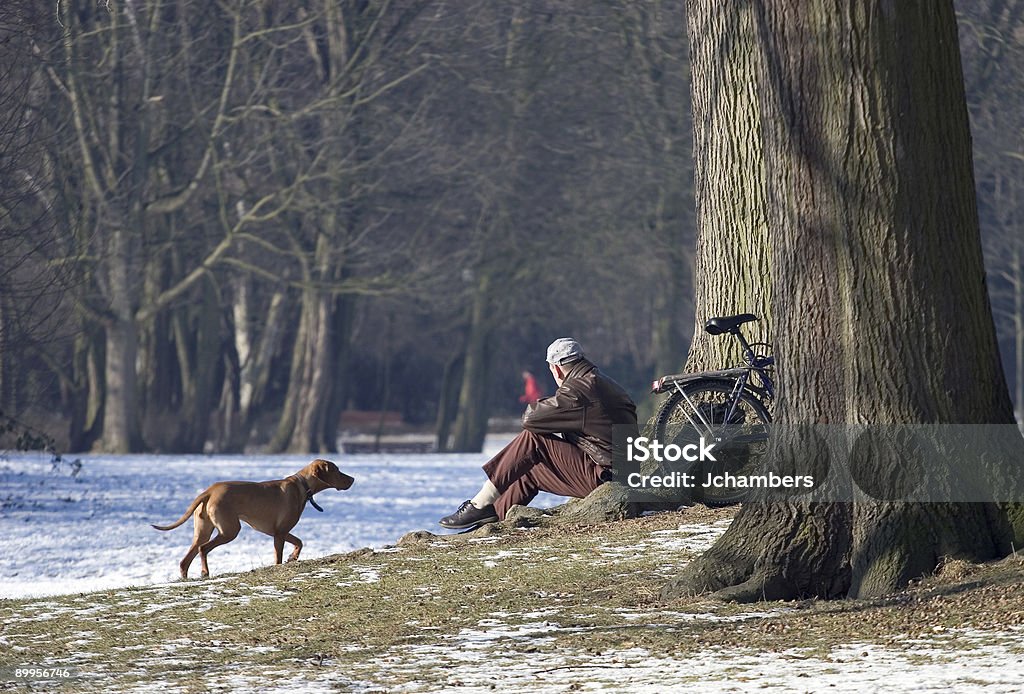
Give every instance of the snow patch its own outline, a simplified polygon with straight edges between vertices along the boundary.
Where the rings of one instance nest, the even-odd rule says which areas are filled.
[[[937,691],[1019,692],[1024,672],[1020,631],[959,633],[955,637],[968,640],[969,649],[951,649],[949,641],[909,640],[906,648],[863,644],[845,644],[834,647],[824,656],[815,655],[808,649],[790,649],[779,652],[759,652],[749,649],[710,648],[698,657],[678,658],[656,657],[640,647],[615,649],[598,654],[544,650],[563,629],[553,622],[532,622],[510,625],[497,620],[483,620],[483,630],[466,630],[438,644],[397,647],[381,658],[385,671],[405,674],[412,680],[400,689],[412,692],[437,690],[429,675],[440,673],[462,693],[492,692],[493,682],[501,681],[503,690],[542,693],[572,691],[628,691],[634,694],[727,690],[732,692],[797,691],[861,692],[866,691],[906,692]],[[769,617],[778,611],[731,616],[733,620]],[[715,615],[671,613],[679,618],[704,620]]]
[[[311,456],[283,455],[81,455],[79,469],[67,464],[54,466],[48,456],[31,453],[9,453],[0,457],[0,590],[0,599],[44,596],[143,586],[191,586],[178,580],[178,564],[192,540],[191,520],[172,532],[155,531],[149,524],[166,524],[180,517],[195,496],[216,481],[281,479],[309,463]],[[411,528],[438,528],[436,520],[449,513],[478,488],[484,478],[479,466],[508,442],[510,436],[489,437],[483,454],[377,454],[343,455],[335,458],[342,470],[356,478],[356,484],[344,493],[329,489],[316,496],[325,513],[307,509],[294,532],[304,543],[304,560],[370,547],[376,552],[397,552],[394,542]],[[238,538],[211,553],[209,563],[214,577],[269,566],[273,561],[273,541],[245,525]],[[533,505],[542,507],[562,503],[560,498],[544,494]],[[191,567],[191,576],[199,575],[198,558]]]

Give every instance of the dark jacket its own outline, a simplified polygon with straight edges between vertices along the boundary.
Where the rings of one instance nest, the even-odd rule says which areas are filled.
[[[523,428],[534,433],[560,433],[568,441],[578,446],[598,465],[611,467],[613,458],[613,427],[615,434],[615,445],[624,450],[626,436],[637,436],[638,430],[635,405],[623,388],[611,379],[603,375],[593,363],[583,359],[571,365],[561,385],[553,395],[528,406],[523,417]]]

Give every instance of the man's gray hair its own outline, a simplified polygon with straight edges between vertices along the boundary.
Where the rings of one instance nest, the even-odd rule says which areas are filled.
[[[584,357],[583,349],[575,339],[568,337],[563,337],[555,340],[548,346],[546,359],[549,364],[560,365],[576,361]]]

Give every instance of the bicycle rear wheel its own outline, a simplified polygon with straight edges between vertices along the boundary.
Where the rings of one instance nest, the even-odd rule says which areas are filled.
[[[698,443],[701,437],[715,443],[713,454],[716,460],[695,462],[691,472],[697,476],[693,498],[711,507],[727,506],[742,502],[748,495],[750,489],[727,483],[758,470],[768,448],[768,435],[771,418],[765,406],[750,392],[743,390],[734,398],[732,381],[697,380],[673,391],[660,407],[655,420],[655,436],[661,444],[682,446]],[[709,478],[722,482],[721,486],[703,486]]]

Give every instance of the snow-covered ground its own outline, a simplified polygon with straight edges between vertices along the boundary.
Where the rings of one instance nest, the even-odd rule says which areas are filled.
[[[81,455],[78,472],[72,455],[55,468],[48,455],[7,453],[0,460],[0,598],[31,597],[164,583],[178,579],[178,564],[192,540],[192,520],[170,532],[158,532],[150,524],[167,524],[179,518],[197,494],[216,481],[280,479],[299,470],[311,460],[311,456]],[[479,467],[511,437],[489,437],[483,454],[374,454],[334,456],[343,471],[355,477],[356,483],[346,492],[327,490],[316,496],[324,514],[308,506],[294,532],[304,542],[303,559],[394,543],[406,531],[421,529],[443,532],[435,522],[477,491],[484,478]],[[239,538],[210,554],[211,575],[252,569],[273,563],[272,539],[244,526]],[[544,494],[533,505],[550,506],[562,500]],[[198,558],[192,565],[190,576],[199,576]]]
[[[391,672],[419,673],[430,667],[442,670],[451,681],[457,681],[459,694],[482,694],[493,691],[493,682],[500,679],[505,690],[540,694],[582,690],[660,694],[664,692],[889,692],[1020,692],[1023,669],[1019,651],[1020,630],[982,632],[965,629],[927,639],[907,640],[897,648],[857,642],[834,645],[823,655],[808,648],[794,648],[779,652],[762,652],[743,647],[709,649],[699,658],[670,658],[655,656],[641,647],[610,651],[595,659],[592,654],[565,652],[548,653],[534,652],[554,640],[561,628],[547,621],[507,628],[499,624],[482,625],[482,630],[464,630],[441,645],[396,647],[382,658]],[[433,691],[432,685],[406,685],[405,692]],[[766,613],[749,615],[751,621],[771,615]],[[529,653],[528,666],[524,666],[524,651]]]
[[[1024,678],[1024,627],[1010,625],[997,629],[919,624],[877,643],[852,633],[814,647],[759,650],[742,637],[762,632],[762,623],[798,610],[796,605],[755,606],[738,613],[711,602],[679,611],[654,602],[625,608],[603,605],[600,596],[538,593],[539,607],[527,612],[495,611],[448,634],[433,623],[421,627],[423,638],[401,638],[385,649],[351,640],[339,641],[335,650],[358,654],[343,664],[321,654],[308,661],[279,656],[269,665],[259,658],[278,649],[272,642],[253,646],[248,636],[220,636],[229,627],[206,614],[214,605],[232,607],[289,599],[308,580],[345,586],[382,583],[394,567],[384,557],[402,556],[394,549],[279,577],[284,583],[271,585],[218,576],[271,563],[271,540],[251,530],[211,555],[212,581],[176,582],[177,563],[191,539],[190,524],[166,534],[150,529],[149,523],[176,520],[197,492],[220,479],[268,479],[292,473],[308,461],[305,457],[84,456],[77,475],[67,463],[54,470],[47,458],[19,454],[0,459],[0,597],[37,596],[127,585],[149,585],[108,599],[85,595],[58,600],[36,600],[28,610],[9,609],[3,616],[0,650],[11,664],[40,639],[60,655],[55,663],[76,673],[71,688],[80,691],[143,691],[318,692],[322,691],[491,692],[499,682],[503,690],[536,692],[595,691],[647,693],[720,691],[835,692],[1019,692]],[[349,492],[327,491],[317,497],[327,513],[307,509],[297,529],[309,557],[390,543],[409,529],[428,528],[477,487],[484,455],[350,455],[337,459],[358,481]],[[678,572],[679,562],[711,545],[730,523],[728,518],[652,531],[643,541],[603,538],[585,556],[570,551],[564,560],[628,565],[636,553],[656,556],[667,573]],[[103,653],[89,645],[101,638],[92,628],[65,630],[59,639],[47,631],[45,622],[73,619],[87,627],[92,620],[143,615],[150,625],[178,624],[183,604],[195,612],[183,636],[155,644],[126,635],[125,645]],[[700,639],[704,629],[730,629],[738,641],[674,656],[648,651],[628,638],[634,628],[676,632],[681,641]],[[464,544],[468,559],[500,572],[544,550],[537,546],[490,547],[499,538],[479,537]],[[208,651],[226,649],[236,657],[178,680],[173,665],[202,659]],[[611,612],[618,624],[590,623],[590,617]],[[0,661],[0,690],[13,672]],[[124,674],[147,673],[143,682],[124,681]]]

